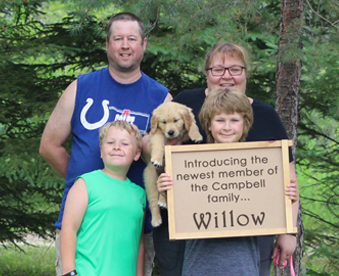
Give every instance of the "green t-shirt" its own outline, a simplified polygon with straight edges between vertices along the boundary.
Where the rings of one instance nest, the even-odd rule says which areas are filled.
[[[136,270],[138,251],[145,207],[146,203],[146,197],[144,189],[129,180],[121,181],[109,177],[100,170],[97,170],[80,176],[85,180],[88,196],[88,206],[81,225],[77,234],[77,241],[75,262],[78,275],[83,276],[121,276],[136,275]]]

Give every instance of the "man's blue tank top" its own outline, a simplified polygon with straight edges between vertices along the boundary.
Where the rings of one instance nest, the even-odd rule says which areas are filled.
[[[143,73],[140,79],[133,83],[129,84],[122,84],[115,81],[109,72],[108,67],[88,74],[78,76],[77,81],[77,88],[74,111],[71,122],[72,134],[73,138],[70,159],[68,165],[64,192],[58,220],[55,225],[60,230],[61,226],[66,197],[76,178],[82,174],[103,168],[103,163],[100,157],[99,136],[99,129],[107,122],[118,120],[123,120],[136,125],[140,130],[142,136],[149,130],[152,111],[164,101],[168,93],[168,89]],[[145,165],[140,157],[139,161],[133,163],[127,175],[131,181],[143,187],[143,172]],[[150,215],[149,210],[146,217],[145,233],[152,230],[150,222]]]

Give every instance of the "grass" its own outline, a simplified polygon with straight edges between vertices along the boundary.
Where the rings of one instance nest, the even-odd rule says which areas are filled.
[[[13,246],[9,246],[5,249],[2,245],[0,248],[0,276],[50,276],[55,275],[55,269],[54,265],[55,259],[55,251],[54,246],[32,246],[24,245],[20,247],[25,251],[23,252]]]
[[[4,247],[0,246],[0,276],[55,276],[55,270],[54,266],[55,258],[55,250],[54,245],[50,246],[29,246],[25,245],[20,247],[25,251],[23,252],[13,246],[9,246],[5,249]],[[153,271],[153,276],[161,276],[156,266]]]
[[[55,249],[53,245],[51,246],[29,246],[25,245],[20,247],[25,251],[23,252],[12,246],[8,246],[8,248],[0,247],[0,276],[55,276],[55,270],[54,266],[55,258]],[[308,271],[307,275],[337,275],[333,266],[335,264],[327,264],[328,259],[323,259],[313,256],[303,256],[303,273],[300,275],[306,275],[305,270]],[[153,276],[161,276],[156,265],[153,271]],[[326,269],[327,273],[318,273]],[[304,268],[308,266],[308,270]]]

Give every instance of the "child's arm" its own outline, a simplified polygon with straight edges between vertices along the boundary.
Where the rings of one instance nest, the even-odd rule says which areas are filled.
[[[144,265],[145,259],[144,234],[145,215],[146,214],[144,210],[143,228],[142,226],[142,229],[140,239],[138,254],[137,263],[137,271],[136,276],[144,276]]]
[[[294,253],[296,246],[296,238],[294,235],[288,234],[283,234],[278,236],[273,252],[272,258],[274,258],[277,254],[279,250],[280,252],[280,260],[279,267],[282,267],[285,260],[286,260]],[[297,225],[297,221],[299,205],[298,184],[294,164],[292,161],[290,164],[290,175],[291,179],[290,181],[291,183],[287,186],[293,186],[296,191],[296,193],[298,193],[293,196],[293,199],[295,195],[294,203],[290,194],[290,198],[292,199],[292,203],[293,223],[295,227]]]
[[[285,195],[290,197],[289,198],[291,199],[292,203],[293,204],[299,200],[299,194],[298,187],[298,183],[291,179],[291,181],[288,185],[285,191]]]
[[[64,214],[62,222],[61,239],[61,256],[62,262],[63,274],[67,273],[75,269],[75,257],[77,236],[77,232],[80,226],[87,208],[88,204],[88,196],[86,186],[84,181],[82,178],[78,178],[69,192],[66,200]]]
[[[167,191],[170,190],[173,184],[173,181],[169,174],[165,174],[167,173],[163,173],[161,174],[160,174],[157,181],[157,185],[159,193],[160,193],[165,197],[167,197]]]

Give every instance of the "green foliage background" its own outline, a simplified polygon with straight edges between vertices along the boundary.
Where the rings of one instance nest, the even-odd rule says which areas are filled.
[[[247,95],[274,105],[275,95],[275,79],[278,49],[280,16],[280,1],[217,1],[195,0],[177,1],[171,0],[79,1],[7,0],[0,3],[0,213],[0,241],[4,243],[21,238],[25,233],[32,232],[44,236],[53,234],[53,225],[57,215],[64,182],[48,166],[38,153],[39,142],[45,124],[60,94],[77,75],[106,66],[105,41],[105,26],[111,14],[121,11],[132,11],[143,19],[148,35],[148,43],[142,67],[144,72],[169,87],[173,96],[182,90],[206,85],[203,70],[204,55],[213,44],[219,41],[230,41],[242,44],[251,51],[252,63]],[[285,55],[300,55],[303,62],[299,112],[298,140],[296,157],[305,232],[306,261],[305,269],[309,275],[334,275],[339,269],[338,226],[338,157],[339,84],[337,80],[339,69],[338,2],[329,0],[306,1],[304,5],[304,21],[298,27],[303,29],[303,48],[301,53],[294,49],[287,49]]]

